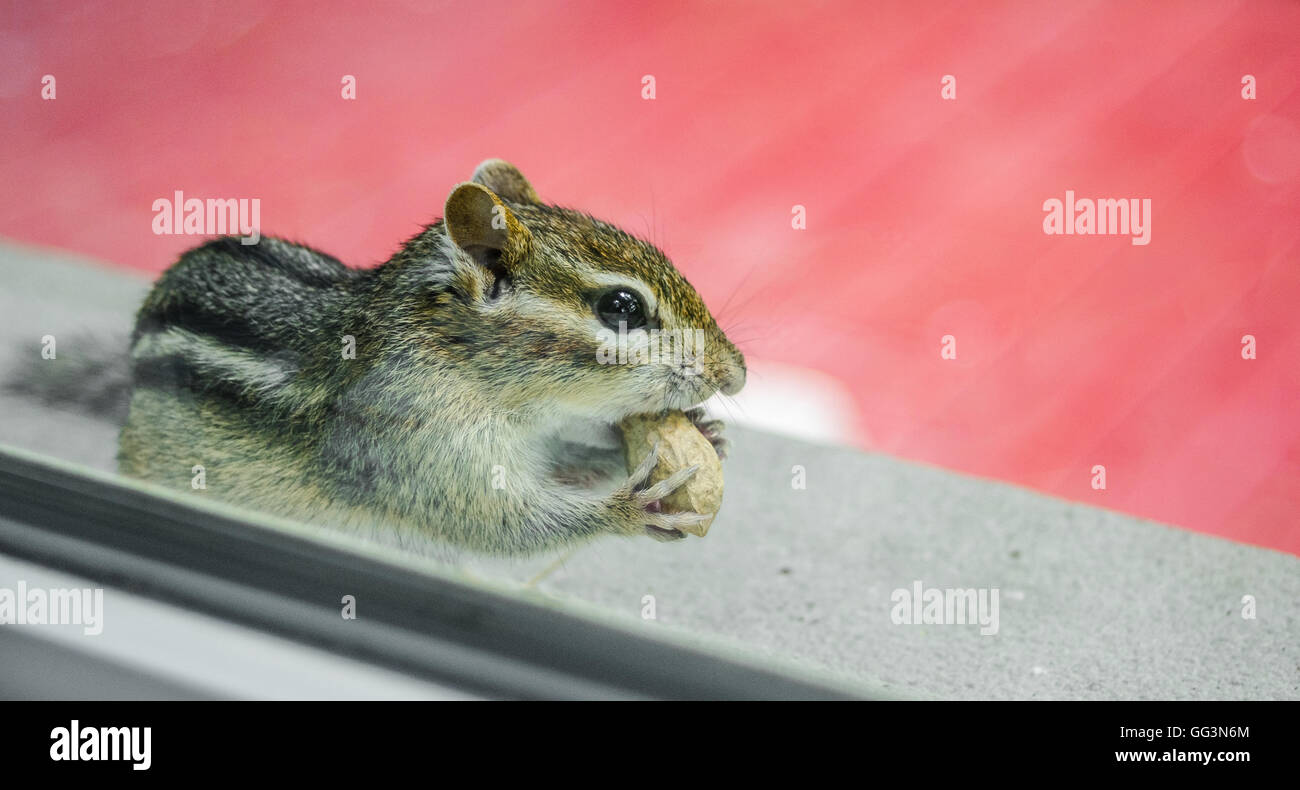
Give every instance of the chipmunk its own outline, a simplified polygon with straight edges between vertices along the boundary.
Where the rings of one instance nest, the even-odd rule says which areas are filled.
[[[657,448],[629,475],[614,425],[628,415],[683,408],[722,454],[722,423],[705,420],[697,405],[718,391],[733,395],[745,385],[745,359],[719,328],[700,296],[658,248],[578,211],[545,204],[519,170],[502,160],[487,160],[449,194],[442,215],[376,269],[356,269],[308,247],[265,236],[253,245],[222,237],[187,252],[160,277],[138,312],[131,344],[133,388],[119,446],[119,469],[127,475],[191,491],[200,466],[206,494],[300,520],[358,529],[379,528],[485,554],[522,555],[570,546],[598,536],[647,534],[660,540],[685,537],[680,528],[705,519],[701,514],[660,512],[658,502],[689,479],[694,469],[683,469],[655,486],[644,485],[657,460]],[[600,364],[597,333],[620,326],[704,331],[705,348],[690,364]]]

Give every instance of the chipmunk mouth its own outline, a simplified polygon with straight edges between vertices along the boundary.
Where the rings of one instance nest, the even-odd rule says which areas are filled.
[[[678,371],[674,370],[669,372],[671,377],[669,389],[672,394],[670,408],[677,408],[683,410],[702,404],[719,390],[701,375],[688,375]]]

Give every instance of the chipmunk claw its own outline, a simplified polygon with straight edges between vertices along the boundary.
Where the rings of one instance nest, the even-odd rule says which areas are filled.
[[[648,479],[658,461],[660,450],[662,445],[661,440],[656,439],[650,450],[640,464],[630,474],[623,487],[629,493],[637,491]]]
[[[683,512],[667,514],[657,514],[656,523],[646,524],[645,529],[647,534],[651,537],[664,542],[685,539],[687,531],[698,534],[693,528],[709,520],[710,516],[693,512]]]
[[[699,465],[692,465],[673,474],[662,481],[639,492],[639,496],[645,499],[648,503],[652,502],[657,504],[661,500],[670,495],[692,478],[699,469]]]
[[[720,460],[725,460],[730,450],[731,443],[723,434],[726,426],[724,421],[707,419],[704,407],[696,407],[684,412],[687,417],[711,444]]]

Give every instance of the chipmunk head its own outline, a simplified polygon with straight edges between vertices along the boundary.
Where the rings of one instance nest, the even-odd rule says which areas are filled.
[[[471,181],[455,187],[446,201],[443,224],[445,256],[419,256],[439,259],[424,272],[440,284],[428,313],[431,329],[453,356],[458,356],[505,400],[515,403],[548,403],[567,411],[614,421],[632,413],[691,407],[717,392],[736,394],[745,382],[744,358],[722,331],[699,295],[658,248],[609,224],[576,211],[545,204],[517,168],[501,160],[487,160],[476,169]]]

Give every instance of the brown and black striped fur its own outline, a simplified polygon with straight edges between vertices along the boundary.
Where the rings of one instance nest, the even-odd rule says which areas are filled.
[[[249,246],[234,238],[217,239],[188,252],[159,279],[138,313],[132,344],[134,388],[119,451],[120,468],[127,475],[322,525],[491,553],[520,554],[555,548],[603,534],[643,534],[647,522],[672,530],[667,516],[645,514],[642,501],[621,485],[622,460],[608,442],[609,426],[628,414],[693,406],[718,390],[735,393],[744,383],[744,362],[692,287],[656,247],[583,213],[544,204],[515,168],[499,160],[488,160],[448,198],[446,220],[432,223],[377,269],[355,269],[311,248],[269,237]],[[662,367],[597,364],[593,298],[617,281],[651,291],[663,328],[704,329],[709,340],[700,375],[692,377]],[[577,463],[615,490],[569,485],[557,480],[556,469]],[[201,465],[205,488],[192,487]],[[351,341],[355,358],[342,353]]]

